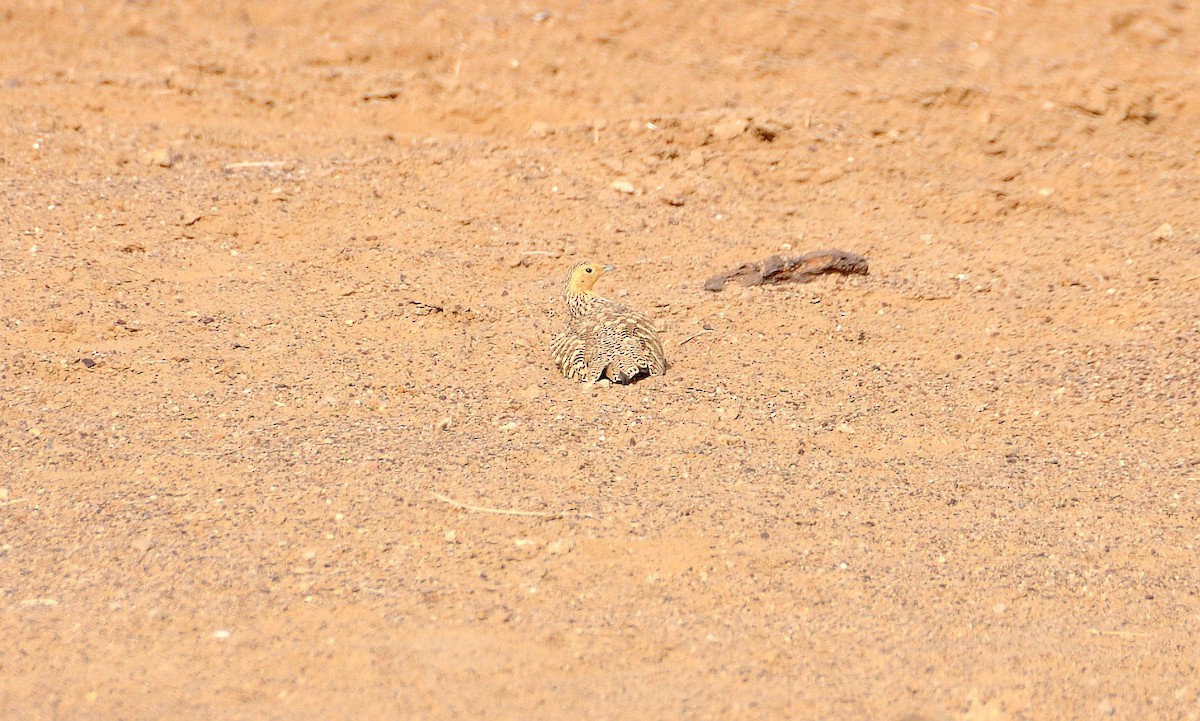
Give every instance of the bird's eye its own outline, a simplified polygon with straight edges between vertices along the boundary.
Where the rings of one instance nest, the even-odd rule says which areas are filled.
[[[590,273],[594,272],[592,268],[588,267],[589,268],[585,268],[585,272]]]

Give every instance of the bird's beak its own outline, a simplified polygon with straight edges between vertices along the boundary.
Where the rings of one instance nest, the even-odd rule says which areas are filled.
[[[615,270],[615,266],[614,266],[610,264],[606,264],[603,268],[606,272],[610,272],[614,270]]]

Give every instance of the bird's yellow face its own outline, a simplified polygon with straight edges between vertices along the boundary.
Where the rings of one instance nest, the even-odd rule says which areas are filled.
[[[584,261],[575,265],[571,270],[568,278],[567,287],[568,292],[575,293],[584,293],[590,291],[600,276],[612,269],[612,266],[606,265],[591,261]]]

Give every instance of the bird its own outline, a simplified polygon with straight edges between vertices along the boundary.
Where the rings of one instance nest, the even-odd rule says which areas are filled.
[[[636,309],[600,296],[592,290],[597,280],[614,266],[586,260],[575,264],[569,271],[564,288],[564,295],[569,317],[566,327],[552,339],[551,349],[555,364],[567,379],[593,383],[604,377],[615,383],[630,383],[642,375],[659,376],[665,372],[667,365],[662,344],[650,318]]]

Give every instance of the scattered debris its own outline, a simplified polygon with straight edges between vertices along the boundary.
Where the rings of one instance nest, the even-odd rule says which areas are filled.
[[[726,282],[736,279],[742,286],[752,286],[786,281],[805,282],[818,275],[827,273],[868,274],[868,262],[863,256],[846,251],[831,249],[811,252],[800,256],[783,256],[774,254],[758,262],[746,263],[733,270],[712,276],[703,284],[706,291],[721,292]]]
[[[407,299],[402,302],[418,307],[418,315],[425,315],[433,313],[443,313],[445,310],[444,306],[434,304],[413,299]]]

